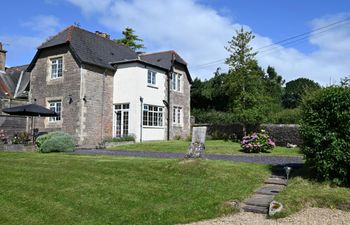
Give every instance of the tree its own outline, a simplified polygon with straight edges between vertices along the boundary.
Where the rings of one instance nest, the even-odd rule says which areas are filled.
[[[287,82],[286,85],[284,93],[282,97],[282,103],[285,108],[294,108],[298,107],[301,103],[302,100],[305,95],[316,90],[321,89],[321,86],[317,83],[316,82],[306,78],[298,78],[298,79]]]
[[[133,50],[136,51],[145,48],[143,43],[143,40],[138,37],[138,36],[134,34],[135,31],[131,28],[130,27],[126,27],[124,31],[121,33],[125,36],[123,38],[114,40],[116,43],[121,44],[128,46]]]
[[[268,65],[266,72],[263,76],[263,79],[266,92],[274,101],[274,103],[278,104],[279,106],[281,103],[282,93],[283,87],[282,87],[285,82],[285,80],[279,75],[278,74],[273,67],[269,66]]]
[[[233,113],[240,115],[241,122],[254,123],[261,121],[266,113],[267,106],[272,101],[267,95],[263,86],[264,71],[258,64],[257,60],[255,58],[257,52],[254,52],[252,47],[250,47],[250,42],[254,39],[254,35],[250,32],[246,31],[242,28],[236,32],[236,34],[229,43],[229,44],[226,48],[231,55],[225,60],[229,67],[229,72],[225,81],[227,94],[230,98],[229,103]]]

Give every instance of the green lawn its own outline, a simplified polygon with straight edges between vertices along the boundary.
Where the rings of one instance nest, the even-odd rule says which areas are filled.
[[[257,188],[261,186],[263,181],[268,175],[270,171],[269,167],[261,165],[204,160],[186,161],[171,159],[162,159],[75,155],[60,153],[41,154],[37,153],[0,153],[0,224],[24,224],[28,225],[53,224],[151,224],[170,224],[183,223],[216,217],[232,211],[224,203],[231,199],[243,200]]]
[[[324,208],[336,208],[348,211],[350,211],[350,189],[341,187],[332,186],[327,183],[322,183],[311,180],[304,177],[307,173],[304,168],[304,170],[299,170],[297,175],[290,180],[288,186],[279,194],[274,199],[284,204],[284,208],[282,212],[276,215],[276,217],[284,217],[294,213],[300,210],[306,206],[310,206]]]
[[[140,150],[148,151],[171,152],[180,152],[187,153],[190,142],[181,140],[174,140],[172,141],[160,141],[137,143],[128,145],[124,145],[110,148],[112,150]],[[235,142],[218,140],[209,140],[205,142],[206,149],[206,153],[211,154],[247,154],[243,152],[241,150],[240,144]],[[265,155],[274,155],[297,156],[301,155],[299,148],[293,149],[282,147],[276,147],[269,153],[259,153]]]

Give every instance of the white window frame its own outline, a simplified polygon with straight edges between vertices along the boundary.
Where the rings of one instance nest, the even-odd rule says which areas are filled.
[[[172,78],[172,90],[174,91],[181,92],[181,84],[182,74],[174,72]]]
[[[50,79],[54,80],[57,79],[61,78],[63,75],[63,57],[61,56],[58,57],[50,58]]]
[[[62,101],[60,100],[50,100],[49,102],[48,100],[48,104],[50,109],[51,110],[57,113],[59,115],[56,117],[49,117],[49,120],[47,120],[51,123],[53,123],[61,121],[62,117],[61,119],[62,105]]]
[[[174,126],[182,126],[183,124],[183,107],[177,106],[173,106],[173,111],[172,122]]]
[[[164,107],[160,106],[159,106],[144,104],[143,107],[143,114],[142,121],[143,127],[163,127],[164,121]]]
[[[152,70],[148,70],[147,77],[147,84],[151,86],[156,86],[156,78],[157,72],[156,72]]]

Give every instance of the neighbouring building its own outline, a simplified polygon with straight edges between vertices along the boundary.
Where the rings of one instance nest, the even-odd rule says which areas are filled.
[[[138,54],[126,46],[120,45],[109,39],[109,35],[101,32],[93,33],[74,26],[70,26],[41,45],[29,66],[27,70],[30,74],[30,90],[29,99],[60,113],[58,117],[50,118],[40,118],[36,123],[40,131],[50,131],[61,130],[73,135],[80,147],[94,147],[107,138],[134,135],[137,141],[160,140],[172,139],[177,136],[186,137],[190,134],[190,88],[192,80],[185,61],[174,51],[168,51],[146,54]]]

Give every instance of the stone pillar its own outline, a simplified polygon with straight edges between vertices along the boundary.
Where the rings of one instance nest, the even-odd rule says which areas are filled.
[[[3,46],[1,42],[0,43],[0,71],[5,71],[6,56],[6,52],[3,48]]]

